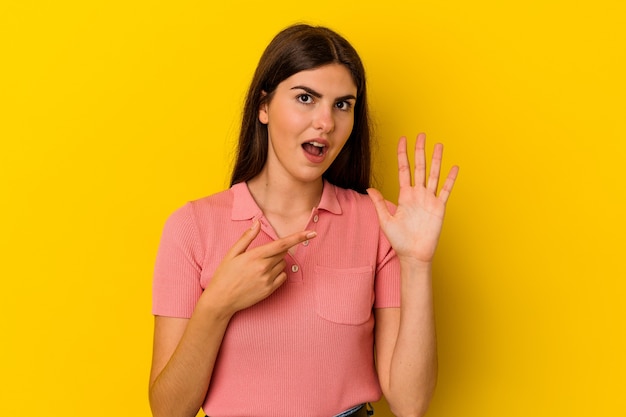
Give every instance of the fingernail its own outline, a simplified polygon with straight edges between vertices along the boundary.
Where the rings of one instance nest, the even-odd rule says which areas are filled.
[[[258,219],[255,219],[252,224],[251,228],[249,229],[254,230],[256,228],[259,222]]]
[[[315,232],[309,232],[306,236],[307,239],[310,239],[317,236],[317,233]]]

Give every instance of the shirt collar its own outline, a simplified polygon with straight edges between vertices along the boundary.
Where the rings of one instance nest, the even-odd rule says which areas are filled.
[[[318,209],[328,211],[334,214],[342,214],[342,210],[341,206],[337,197],[336,186],[330,183],[324,178],[324,185],[323,190]]]
[[[231,220],[245,220],[262,217],[262,211],[258,206],[251,194],[245,182],[241,182],[233,185],[231,188],[233,195],[233,202]],[[342,210],[338,199],[335,186],[324,179],[324,184],[322,194],[319,205],[316,209],[321,210],[325,210],[334,214],[342,214]]]

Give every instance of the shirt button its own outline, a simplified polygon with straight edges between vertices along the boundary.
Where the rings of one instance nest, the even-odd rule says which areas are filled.
[[[319,216],[316,214],[315,216],[314,214],[313,221],[317,223],[319,219]]]
[[[304,246],[308,246],[309,245],[309,241],[307,240],[303,242],[303,244]]]
[[[299,268],[298,265],[292,265],[291,269],[294,273],[298,272]]]

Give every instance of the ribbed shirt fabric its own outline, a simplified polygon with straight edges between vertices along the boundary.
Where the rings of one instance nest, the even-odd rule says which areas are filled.
[[[400,307],[400,266],[396,255],[380,229],[374,207],[368,196],[334,186],[326,181],[319,205],[313,209],[305,230],[314,230],[319,234],[316,238],[298,245],[293,255],[286,255],[288,279],[274,294],[257,304],[236,314],[229,323],[215,366],[203,410],[211,417],[254,417],[333,416],[357,404],[380,399],[381,392],[374,364],[373,308]],[[172,214],[166,223],[157,257],[153,285],[153,315],[190,318],[200,295],[228,250],[254,220],[260,220],[262,230],[249,248],[268,243],[278,238],[251,195],[245,183],[239,183],[225,191],[187,204]]]

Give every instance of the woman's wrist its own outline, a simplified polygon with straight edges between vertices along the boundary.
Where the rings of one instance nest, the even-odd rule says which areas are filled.
[[[232,305],[222,303],[224,297],[213,297],[208,287],[203,293],[199,300],[195,308],[194,313],[198,312],[204,317],[212,317],[216,320],[222,320],[229,321],[236,312],[232,309]]]
[[[432,269],[432,261],[426,261],[410,256],[398,256],[402,269],[407,269],[416,272],[420,272],[429,273]]]

